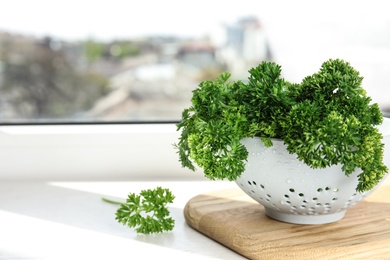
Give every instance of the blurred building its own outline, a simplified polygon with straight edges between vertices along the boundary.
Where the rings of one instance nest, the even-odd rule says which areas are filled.
[[[232,74],[234,78],[246,79],[248,68],[255,66],[264,60],[270,60],[272,59],[264,28],[257,17],[245,17],[233,24],[225,26],[226,34],[226,39],[223,47],[220,51],[221,58],[226,64],[227,68]]]
[[[216,60],[215,55],[216,50],[214,46],[210,42],[198,41],[194,41],[183,45],[179,49],[177,55],[177,59],[181,62],[195,67],[200,69],[214,67],[220,66],[219,65]]]

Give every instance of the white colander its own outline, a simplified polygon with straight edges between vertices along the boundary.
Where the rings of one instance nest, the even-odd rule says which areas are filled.
[[[354,172],[348,177],[343,173],[339,165],[330,167],[323,169],[313,169],[296,159],[296,155],[288,153],[282,140],[274,139],[273,146],[269,148],[265,147],[259,138],[246,138],[241,141],[246,147],[249,153],[248,161],[245,170],[240,177],[236,181],[239,187],[251,197],[265,207],[265,213],[270,217],[280,221],[299,224],[320,224],[334,222],[343,218],[347,209],[359,202],[371,193],[374,189],[364,193],[355,192],[358,181],[357,177],[359,171]],[[389,168],[390,146],[390,134],[384,138],[385,144],[385,163]],[[390,125],[386,119],[388,129]]]

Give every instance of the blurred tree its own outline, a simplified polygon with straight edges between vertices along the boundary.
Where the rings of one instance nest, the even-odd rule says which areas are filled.
[[[140,48],[134,43],[130,41],[119,41],[117,42],[113,42],[110,46],[109,50],[111,55],[116,57],[120,59],[123,58],[133,56],[140,54]]]
[[[213,79],[217,78],[221,73],[225,71],[224,68],[225,67],[208,67],[210,68],[205,68],[201,69],[199,73],[196,78],[197,81],[202,81],[206,80]]]
[[[2,39],[0,56],[3,66],[2,80],[1,84],[2,100],[6,100],[7,104],[9,104],[17,115],[22,118],[52,118],[71,117],[80,112],[87,109],[99,98],[107,92],[108,81],[105,77],[86,71],[78,70],[76,66],[68,62],[66,54],[61,44],[55,43],[49,37],[39,41],[28,38],[15,39],[11,36],[6,39]]]
[[[114,41],[108,43],[100,42],[91,38],[83,42],[83,53],[87,62],[92,63],[97,61],[100,59],[104,59],[119,60],[127,57],[139,55],[141,51],[141,47],[137,45],[137,43],[128,40]]]
[[[94,62],[101,58],[104,52],[104,48],[105,48],[104,44],[97,41],[93,39],[88,39],[83,43],[84,53],[85,57],[88,62]]]

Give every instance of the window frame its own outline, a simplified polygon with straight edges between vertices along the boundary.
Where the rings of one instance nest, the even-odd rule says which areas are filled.
[[[203,179],[200,168],[196,173],[181,167],[176,150],[174,149],[173,144],[178,142],[179,134],[175,122],[143,122],[75,123],[54,123],[12,123],[0,125],[0,158],[2,158],[0,165],[0,180],[35,180],[58,181],[114,181],[160,179]]]

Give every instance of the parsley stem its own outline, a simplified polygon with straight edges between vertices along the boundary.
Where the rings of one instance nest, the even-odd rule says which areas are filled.
[[[118,204],[118,205],[122,204],[122,202],[114,201],[106,198],[102,198],[103,201],[113,204]]]

